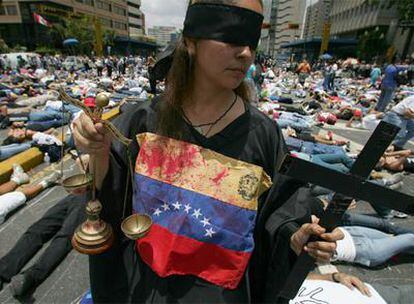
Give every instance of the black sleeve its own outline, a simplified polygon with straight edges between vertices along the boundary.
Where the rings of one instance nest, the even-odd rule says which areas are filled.
[[[102,219],[111,224],[116,232],[120,233],[120,226],[123,219],[132,213],[132,189],[131,176],[129,172],[131,165],[134,172],[135,161],[138,154],[138,146],[136,138],[137,134],[147,131],[149,115],[148,108],[141,104],[134,109],[129,109],[116,118],[113,123],[120,132],[127,137],[133,140],[128,149],[117,140],[113,140],[111,145],[109,170],[104,180],[100,191],[98,197],[102,204],[103,208],[101,215]]]
[[[278,170],[287,151],[283,136],[276,125],[277,132],[272,135],[268,140],[273,146],[271,150],[273,154],[268,156],[272,159],[274,172],[272,180],[274,184],[267,194],[263,207],[259,212],[258,227],[256,237],[258,249],[256,255],[256,261],[258,261],[259,270],[256,274],[259,281],[264,279],[263,288],[261,292],[264,296],[260,300],[275,302],[280,292],[284,286],[285,280],[297,259],[297,255],[290,247],[290,240],[292,235],[298,230],[300,226],[311,221],[311,205],[310,201],[312,197],[307,187],[307,184],[283,175],[279,174]]]

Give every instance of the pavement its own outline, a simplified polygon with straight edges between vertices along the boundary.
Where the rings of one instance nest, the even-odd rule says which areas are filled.
[[[40,286],[35,290],[33,294],[23,299],[15,299],[11,295],[6,284],[0,292],[0,303],[76,303],[89,286],[88,257],[72,251],[66,258]],[[43,191],[39,196],[28,202],[27,205],[12,214],[3,225],[0,225],[0,256],[6,254],[28,227],[41,217],[49,208],[68,194],[60,185]],[[334,265],[341,271],[356,275],[369,283],[378,282],[385,285],[400,284],[414,284],[414,256],[402,256],[392,260],[384,266],[373,269],[348,265]],[[328,127],[337,135],[352,141],[352,146],[356,148],[361,147],[369,138],[369,132],[355,129],[348,129],[339,124],[334,127]],[[64,173],[66,177],[78,173],[78,168],[71,159],[65,159],[64,164]],[[414,196],[414,175],[404,177],[404,186],[401,190]],[[395,223],[414,228],[414,217],[401,220],[393,220]],[[368,203],[360,203],[357,208],[357,212],[374,213]],[[33,172],[38,179],[52,169],[39,166]],[[35,261],[42,252],[41,250],[31,261]],[[410,142],[410,147],[414,149],[414,144]],[[44,249],[49,244],[45,244]]]

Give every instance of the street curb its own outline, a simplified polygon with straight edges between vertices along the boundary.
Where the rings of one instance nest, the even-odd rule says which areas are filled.
[[[37,148],[31,148],[29,149],[1,162],[0,163],[0,185],[8,181],[9,181],[11,175],[13,171],[13,164],[18,164],[22,166],[25,172],[26,172],[41,164],[43,161],[44,156],[42,152]],[[103,114],[102,117],[105,120],[110,120],[116,117],[120,113],[119,106]]]

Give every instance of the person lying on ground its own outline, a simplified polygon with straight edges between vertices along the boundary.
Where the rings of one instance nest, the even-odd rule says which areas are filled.
[[[20,185],[29,181],[29,179],[27,175],[19,165],[15,165],[13,173],[10,181],[0,186],[0,225],[5,221],[8,214],[19,207],[25,204],[29,199],[33,198],[45,189],[52,185],[56,183],[60,176],[59,172],[54,172],[39,182],[34,184],[30,184],[24,187],[17,189]]]
[[[412,150],[402,150],[393,152],[385,153],[383,157],[381,157],[377,165],[377,169],[381,169],[380,168],[389,170],[393,172],[401,172],[405,171],[407,172],[414,173],[414,157],[413,159],[414,154]]]
[[[73,234],[77,226],[82,223],[85,217],[84,209],[85,197],[69,195],[59,201],[45,213],[45,215],[29,227],[7,254],[0,258],[0,291],[4,282],[10,282],[10,289],[13,296],[18,297],[24,296],[42,283],[67,255],[72,250],[71,239]],[[41,249],[50,239],[51,242],[39,258],[27,269],[20,273],[23,268]]]
[[[51,128],[43,132],[40,132],[27,129],[23,128],[16,128],[14,129],[10,129],[8,132],[8,137],[3,141],[2,145],[6,145],[24,142],[28,140],[32,140],[35,135],[39,133],[48,135],[52,136],[56,129],[52,128]]]
[[[365,217],[349,213],[345,213],[343,220],[343,225],[333,230],[333,233],[340,235],[341,239],[336,242],[336,252],[331,261],[345,262],[370,267],[376,267],[385,263],[391,258],[401,253],[410,254],[414,254],[414,229],[392,226],[385,223],[385,221],[371,217]],[[321,204],[314,208],[326,208],[328,200],[316,198],[312,203]],[[313,245],[309,245],[310,249],[316,249]],[[314,218],[314,222],[319,223],[318,219]],[[352,224],[352,226],[346,226],[346,224]],[[356,225],[367,225],[368,227]]]
[[[283,134],[294,138],[315,143],[320,143],[328,145],[341,146],[346,145],[350,142],[349,141],[341,140],[333,140],[333,136],[332,132],[328,132],[328,134],[324,136],[325,135],[314,134],[306,132],[298,132],[291,128],[292,127],[287,127],[285,132],[284,130]]]

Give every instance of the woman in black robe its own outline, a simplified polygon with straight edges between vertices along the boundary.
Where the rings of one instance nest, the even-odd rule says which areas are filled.
[[[108,251],[100,255],[90,257],[90,273],[92,294],[95,302],[184,303],[210,302],[214,303],[243,302],[283,302],[278,297],[291,266],[311,235],[317,235],[330,241],[310,243],[304,250],[319,260],[329,261],[335,249],[335,236],[324,234],[324,230],[315,223],[310,224],[311,216],[307,203],[307,192],[299,189],[301,185],[278,174],[277,170],[286,150],[282,136],[276,124],[249,104],[250,99],[248,89],[243,80],[249,67],[253,62],[261,30],[263,5],[261,1],[199,0],[190,5],[187,13],[182,40],[178,43],[167,78],[166,92],[155,100],[130,108],[117,118],[115,125],[126,136],[132,139],[138,134],[150,133],[192,144],[227,157],[260,167],[271,178],[273,186],[259,197],[254,229],[254,250],[237,286],[231,289],[213,283],[193,274],[171,275],[161,277],[135,250],[135,244],[125,238],[120,231],[120,224],[125,217],[133,213],[132,203],[137,192],[130,191],[126,193],[127,209],[125,215],[123,205],[130,161],[139,158],[140,147],[135,139],[130,147],[130,156],[122,145],[111,140],[100,123],[95,124],[84,114],[74,123],[74,136],[77,147],[90,154],[95,163],[98,196],[103,206],[102,218],[113,226],[116,237],[115,245]]]

